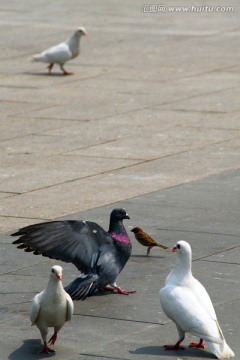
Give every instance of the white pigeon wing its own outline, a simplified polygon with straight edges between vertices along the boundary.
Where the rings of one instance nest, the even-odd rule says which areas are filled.
[[[217,320],[217,317],[211,300],[210,297],[205,288],[198,280],[193,277],[192,278],[191,285],[191,289],[192,291],[196,297],[201,303],[201,305],[209,315],[212,318],[216,320]]]
[[[162,307],[167,316],[175,322],[177,326],[184,332],[188,332],[200,338],[210,341],[219,343],[222,341],[220,333],[215,318],[211,317],[202,305],[201,300],[197,298],[192,290],[188,287],[182,286],[168,285],[160,290],[160,299]]]
[[[63,64],[72,58],[72,54],[67,44],[63,42],[44,51],[39,55],[39,60],[44,62],[47,63],[54,63]]]
[[[38,294],[33,298],[33,299],[30,312],[30,319],[32,323],[32,325],[34,325],[38,317],[39,312],[41,304],[41,299],[43,292],[42,292]]]
[[[74,309],[73,301],[72,300],[69,294],[67,293],[66,292],[67,308],[66,321],[70,321],[72,317]]]

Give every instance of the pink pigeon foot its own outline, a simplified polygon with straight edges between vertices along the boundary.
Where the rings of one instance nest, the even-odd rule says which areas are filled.
[[[73,72],[69,72],[64,69],[63,65],[60,65],[61,70],[63,71],[63,75],[73,75]]]
[[[54,345],[57,339],[57,332],[53,332],[55,333],[53,335],[48,342],[49,343],[52,345]]]
[[[189,345],[189,347],[193,347],[205,349],[204,348],[205,342],[204,344],[203,338],[202,340],[201,338],[199,343],[193,342],[192,341]]]
[[[180,346],[180,343],[184,340],[183,339],[179,340],[175,345],[164,345],[165,350],[184,350],[186,349],[182,346]]]
[[[65,70],[63,73],[63,75],[73,75],[74,73],[73,72],[69,72]]]
[[[47,346],[46,341],[43,346],[41,351],[40,352],[40,353],[44,353],[49,354],[57,351],[54,351],[56,350],[51,349]]]
[[[117,286],[114,286],[108,285],[103,289],[107,291],[117,292],[119,294],[128,295],[132,293],[136,293],[136,291],[127,290],[123,289],[121,287]]]

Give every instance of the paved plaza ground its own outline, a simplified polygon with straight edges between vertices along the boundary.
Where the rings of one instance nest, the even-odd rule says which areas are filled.
[[[12,0],[8,2],[0,1],[1,29],[0,162],[0,279],[1,286],[0,317],[0,339],[1,359],[28,360],[54,357],[59,360],[92,359],[134,360],[151,359],[178,360],[215,358],[208,350],[187,349],[181,352],[164,351],[162,345],[177,341],[177,331],[174,325],[163,313],[159,303],[158,292],[175,261],[174,253],[156,248],[146,258],[146,249],[137,243],[130,231],[132,227],[139,226],[162,243],[172,247],[177,240],[185,239],[193,246],[193,274],[205,285],[213,301],[219,320],[228,343],[240,360],[239,332],[240,314],[240,241],[240,200],[240,48],[239,1],[210,0],[206,3],[173,0],[165,3],[142,2],[135,0],[84,0],[54,1]],[[73,320],[62,329],[55,345],[57,352],[52,356],[39,355],[40,334],[37,328],[30,326],[29,311],[32,297],[46,286],[52,264],[59,263],[63,268],[63,283],[68,284],[78,273],[72,264],[67,264],[25,253],[12,245],[10,233],[25,225],[53,219],[86,219],[95,221],[107,229],[111,210],[120,206],[125,208],[131,217],[125,224],[133,244],[132,256],[118,279],[119,284],[137,292],[128,296],[102,294],[89,298],[83,302],[76,302]],[[66,69],[75,73],[70,76],[63,76],[58,66],[54,66],[52,76],[47,74],[46,64],[30,62],[32,55],[68,38],[78,26],[85,26],[89,35],[81,39],[81,55],[66,65]],[[184,343],[192,341],[193,337],[188,335]]]

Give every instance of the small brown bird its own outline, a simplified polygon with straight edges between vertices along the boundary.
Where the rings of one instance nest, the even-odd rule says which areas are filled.
[[[141,245],[146,246],[148,247],[147,252],[147,256],[149,255],[150,251],[153,247],[157,246],[164,249],[168,249],[168,247],[160,244],[158,243],[146,233],[140,228],[138,227],[136,227],[131,230],[134,234],[136,239]]]

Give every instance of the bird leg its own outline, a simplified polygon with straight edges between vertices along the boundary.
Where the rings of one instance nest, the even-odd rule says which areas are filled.
[[[46,341],[45,341],[41,351],[40,352],[40,353],[44,353],[49,354],[53,352],[57,352],[54,350],[49,348],[47,345]]]
[[[126,295],[137,292],[135,291],[127,290],[123,289],[120,287],[116,285],[112,286],[113,285],[108,285],[104,287],[104,290],[108,291],[117,292],[118,294],[122,294]]]
[[[180,344],[184,339],[185,338],[181,338],[175,345],[164,345],[165,350],[183,350],[186,349],[182,346],[180,346]]]
[[[189,345],[189,347],[193,347],[200,348],[204,349],[204,346],[205,344],[203,339],[200,339],[199,343],[193,342],[192,341]]]
[[[57,339],[57,333],[56,330],[48,342],[49,343],[52,345],[54,345]]]
[[[54,65],[54,63],[52,63],[47,66],[48,70],[49,75],[50,74],[52,69]]]
[[[151,250],[153,246],[148,246],[147,251],[147,257],[150,253],[150,249]]]
[[[74,73],[66,71],[61,63],[60,67],[63,72],[64,75],[71,75]]]

